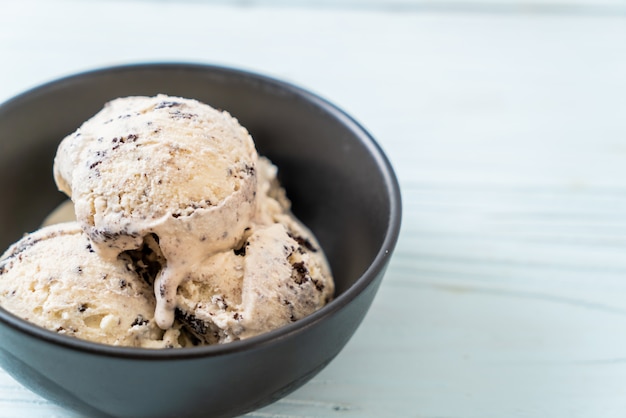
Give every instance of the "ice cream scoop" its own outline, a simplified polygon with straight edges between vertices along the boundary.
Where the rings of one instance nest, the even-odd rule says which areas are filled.
[[[324,254],[314,236],[290,211],[290,204],[276,178],[277,169],[268,159],[260,158],[258,164],[258,189],[255,222],[251,224],[242,247],[215,254],[198,267],[180,286],[176,301],[177,316],[200,341],[211,344],[229,342],[254,336],[280,327],[296,321],[324,306],[332,298],[334,291],[334,282]]]
[[[111,260],[124,251],[139,248],[147,235],[154,235],[167,262],[155,283],[156,321],[165,330],[173,324],[176,291],[180,283],[206,259],[219,252],[239,246],[255,212],[257,154],[250,134],[231,115],[194,100],[160,95],[154,97],[128,97],[111,101],[102,110],[63,140],[58,149],[54,166],[54,176],[59,188],[70,196],[75,206],[76,218],[100,255]]]
[[[96,254],[88,238],[77,223],[71,222],[48,226],[26,236],[11,246],[0,258],[0,303],[3,308],[29,321],[58,333],[105,344],[151,348],[170,348],[190,345],[178,326],[163,332],[154,321],[155,298],[151,286],[144,279],[138,265],[148,268],[149,260],[132,260],[129,252],[114,260],[104,260]]]

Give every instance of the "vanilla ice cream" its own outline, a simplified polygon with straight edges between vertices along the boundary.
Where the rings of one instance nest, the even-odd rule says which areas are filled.
[[[160,95],[153,97],[130,97],[113,100],[60,143],[54,162],[54,177],[59,189],[72,198],[47,217],[42,228],[17,242],[0,259],[0,305],[13,313],[53,331],[107,344],[156,348],[225,343],[258,335],[298,320],[324,306],[334,295],[334,281],[324,254],[313,233],[292,214],[289,201],[277,178],[277,168],[266,158],[258,156],[251,135],[231,115],[194,100]]]
[[[70,196],[75,206],[76,217],[92,241],[95,249],[104,257],[113,259],[123,251],[139,247],[147,234],[156,234],[167,265],[157,279],[157,321],[162,328],[169,328],[173,323],[175,294],[179,283],[205,259],[216,252],[238,246],[254,212],[257,155],[251,135],[231,115],[194,100],[159,95],[155,97],[130,97],[113,100],[60,144],[55,160],[54,174],[58,187]]]
[[[189,339],[181,335],[179,325],[163,332],[154,321],[155,300],[151,286],[143,279],[128,256],[112,261],[103,259],[96,254],[88,238],[77,223],[63,223],[43,228],[26,236],[9,248],[0,259],[0,299],[2,307],[14,314],[41,326],[59,333],[106,344],[153,348],[178,347],[188,344]]]
[[[260,158],[258,164],[259,182],[255,220],[248,231],[242,247],[218,253],[209,258],[181,284],[177,297],[177,312],[179,317],[199,339],[208,343],[220,343],[238,340],[260,334],[298,320],[322,307],[331,299],[334,291],[334,283],[324,255],[313,234],[291,214],[289,201],[276,179],[276,168],[266,158]]]

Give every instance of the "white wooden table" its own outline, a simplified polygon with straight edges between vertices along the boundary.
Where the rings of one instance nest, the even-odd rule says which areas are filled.
[[[270,1],[228,2],[0,0],[0,97],[2,101],[26,89],[61,76],[108,65],[155,61],[188,61],[235,66],[285,79],[315,92],[344,108],[372,132],[395,165],[403,191],[404,217],[401,239],[385,280],[366,319],[346,348],[324,371],[295,393],[249,417],[408,417],[431,418],[534,417],[626,417],[626,3],[622,0],[445,2],[429,1]],[[29,392],[0,370],[0,417],[76,417]]]

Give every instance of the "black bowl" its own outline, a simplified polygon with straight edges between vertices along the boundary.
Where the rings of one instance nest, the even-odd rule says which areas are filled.
[[[277,400],[307,382],[336,356],[358,327],[373,300],[397,240],[401,218],[400,190],[391,165],[372,137],[350,117],[330,103],[295,86],[257,74],[213,66],[189,64],[143,64],[102,69],[57,80],[24,93],[0,106],[0,247],[5,248],[25,232],[35,230],[50,211],[65,198],[52,182],[53,155],[60,140],[101,108],[105,102],[119,96],[167,94],[193,98],[230,112],[251,132],[260,153],[269,157],[279,168],[279,176],[292,201],[294,213],[314,231],[327,255],[336,280],[336,298],[321,310],[293,324],[250,339],[222,345],[173,350],[155,350],[115,347],[79,340],[39,328],[0,309],[0,365],[17,380],[40,395],[67,408],[90,416],[145,417],[222,416],[239,415]]]

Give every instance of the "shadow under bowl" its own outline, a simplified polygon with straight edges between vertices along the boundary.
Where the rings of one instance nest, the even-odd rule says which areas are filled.
[[[344,347],[365,316],[379,286],[398,237],[402,217],[399,185],[389,161],[371,136],[349,116],[330,103],[296,86],[257,74],[216,66],[180,63],[156,63],[106,68],[71,76],[37,87],[0,105],[0,248],[6,248],[26,232],[36,229],[48,213],[66,198],[57,190],[52,177],[52,162],[59,142],[113,98],[134,95],[155,95],[160,93],[196,99],[231,113],[251,132],[260,154],[268,156],[279,168],[279,177],[293,203],[293,211],[317,236],[328,257],[336,282],[335,299],[321,310],[293,324],[250,339],[222,345],[173,350],[153,350],[102,345],[57,334],[23,321],[0,308],[0,365],[17,380],[36,393],[64,407],[92,417],[128,417],[233,416],[262,407],[297,389],[327,365]]]

